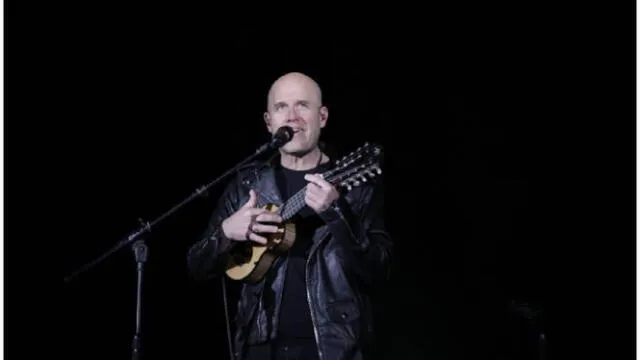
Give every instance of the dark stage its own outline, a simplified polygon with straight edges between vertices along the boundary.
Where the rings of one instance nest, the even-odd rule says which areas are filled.
[[[506,21],[509,31],[488,25],[480,30],[447,28],[446,34],[391,36],[345,34],[273,41],[255,34],[210,37],[203,14],[190,22],[186,7],[177,11],[181,26],[153,18],[120,17],[118,32],[105,31],[106,18],[77,20],[83,30],[69,27],[57,53],[74,53],[63,63],[66,101],[56,104],[61,118],[58,131],[80,133],[59,145],[55,173],[60,178],[58,210],[66,221],[59,222],[62,277],[108,250],[123,236],[138,228],[139,217],[149,222],[247,156],[268,139],[262,116],[270,83],[288,70],[306,72],[321,84],[330,113],[324,139],[343,155],[367,141],[381,143],[385,152],[386,221],[395,243],[392,276],[377,322],[381,359],[541,359],[538,346],[551,293],[551,249],[559,240],[549,210],[559,212],[546,190],[557,174],[547,161],[556,134],[548,129],[560,118],[549,115],[558,100],[557,80],[548,62],[548,48],[522,18]],[[228,351],[220,282],[196,283],[186,273],[186,252],[203,230],[221,188],[217,186],[155,227],[147,240],[149,255],[144,279],[142,348],[149,360],[165,356],[183,359],[228,359]],[[62,306],[55,309],[58,354],[66,359],[121,359],[129,357],[135,318],[136,273],[133,252],[127,247],[64,286]],[[233,283],[229,290],[232,317],[238,285]]]

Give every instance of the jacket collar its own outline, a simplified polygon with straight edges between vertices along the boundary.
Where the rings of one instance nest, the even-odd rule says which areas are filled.
[[[263,206],[268,203],[272,203],[281,206],[288,199],[283,199],[282,195],[279,190],[276,183],[275,166],[268,166],[258,173],[257,177],[257,181],[252,187],[256,192],[258,196],[258,206]]]
[[[242,183],[250,189],[253,189],[257,195],[257,206],[262,207],[268,203],[272,203],[281,206],[286,199],[283,199],[281,194],[278,189],[276,182],[275,171],[277,165],[279,161],[279,153],[275,153],[273,156],[251,168],[243,177]]]

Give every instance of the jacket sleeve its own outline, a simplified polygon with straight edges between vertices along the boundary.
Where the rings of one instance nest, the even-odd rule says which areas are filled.
[[[352,266],[366,283],[373,286],[388,279],[393,243],[390,235],[385,227],[384,216],[384,197],[382,181],[378,181],[375,185],[369,185],[361,188],[361,194],[354,201],[355,206],[350,206],[343,195],[328,209],[320,215],[328,225],[329,229],[336,238],[343,239],[353,251],[357,260]]]
[[[237,181],[230,181],[224,190],[209,220],[208,225],[198,241],[189,248],[187,255],[187,264],[190,275],[194,278],[199,280],[203,280],[217,277],[222,274],[225,268],[226,258],[226,253],[231,241],[225,237],[221,227],[221,222],[231,215],[237,210],[238,198],[238,188]]]

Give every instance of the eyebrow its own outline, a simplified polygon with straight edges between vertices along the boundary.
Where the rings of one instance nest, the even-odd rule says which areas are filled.
[[[310,103],[310,101],[306,100],[299,100],[295,102],[295,105],[309,105]],[[282,101],[278,102],[277,102],[273,105],[276,107],[285,106],[287,105],[286,102]]]

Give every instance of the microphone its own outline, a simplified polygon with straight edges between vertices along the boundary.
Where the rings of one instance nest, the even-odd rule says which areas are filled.
[[[273,149],[276,149],[284,145],[290,141],[293,137],[294,133],[293,129],[289,126],[281,126],[273,135],[270,141],[264,144],[259,148],[256,151],[257,154]]]
[[[294,133],[293,129],[289,126],[281,126],[276,132],[273,136],[268,146],[273,149],[278,148],[284,145],[290,141],[294,137]]]

